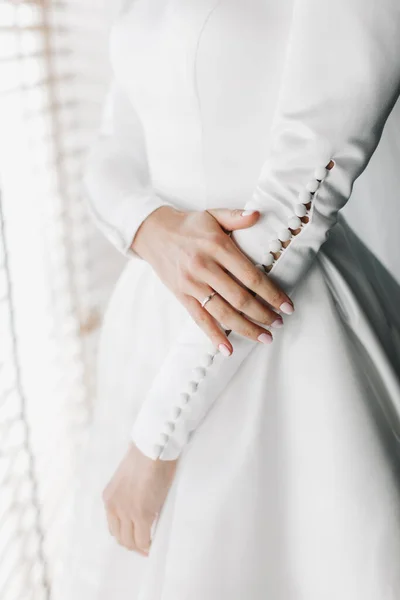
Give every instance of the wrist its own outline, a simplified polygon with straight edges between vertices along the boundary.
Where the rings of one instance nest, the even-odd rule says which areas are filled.
[[[145,260],[148,260],[154,250],[155,240],[159,243],[172,231],[180,224],[185,213],[169,205],[164,205],[159,207],[144,219],[137,231],[130,247],[138,255]]]
[[[142,464],[146,464],[147,468],[151,470],[152,473],[156,474],[161,471],[169,470],[173,471],[176,469],[179,458],[176,458],[167,460],[163,460],[159,458],[152,458],[142,452],[138,446],[131,440],[129,443],[125,456],[126,460],[130,463],[138,464],[138,462]]]

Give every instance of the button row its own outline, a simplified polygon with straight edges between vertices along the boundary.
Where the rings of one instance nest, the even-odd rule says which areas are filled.
[[[160,435],[159,441],[160,443],[154,447],[155,455],[159,458],[175,429],[177,420],[182,416],[182,412],[189,403],[191,398],[191,395],[195,393],[201,380],[206,376],[206,368],[212,365],[215,357],[218,352],[218,350],[213,354],[209,353],[203,356],[203,358],[201,362],[203,366],[196,367],[192,370],[193,378],[187,385],[187,391],[181,393],[179,397],[179,403],[171,409],[171,420],[164,424],[163,432]]]
[[[299,194],[298,198],[299,202],[294,206],[294,214],[288,220],[288,227],[279,231],[278,238],[269,242],[269,251],[262,256],[262,266],[270,268],[278,259],[273,255],[280,252],[283,248],[282,243],[290,241],[295,231],[302,228],[304,224],[302,220],[308,214],[310,207],[308,206],[311,202],[315,193],[319,187],[320,183],[325,179],[330,169],[324,166],[320,166],[315,169],[314,174],[314,179],[310,180]]]

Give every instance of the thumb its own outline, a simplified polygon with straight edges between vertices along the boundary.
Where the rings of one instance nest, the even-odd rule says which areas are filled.
[[[255,224],[260,215],[260,212],[256,210],[232,209],[222,208],[216,208],[214,209],[207,209],[207,212],[212,215],[223,228],[229,231],[247,228]]]

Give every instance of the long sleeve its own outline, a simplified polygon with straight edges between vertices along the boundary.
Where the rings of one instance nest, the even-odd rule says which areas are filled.
[[[400,2],[395,0],[295,0],[289,42],[272,132],[272,143],[253,196],[244,207],[260,209],[262,216],[254,227],[234,232],[232,237],[244,253],[256,264],[264,265],[268,273],[289,295],[303,278],[336,221],[338,213],[350,196],[354,182],[365,168],[378,143],[385,123],[399,95],[400,85]],[[235,352],[226,358],[213,348],[203,332],[193,323],[188,322],[167,357],[145,400],[133,426],[132,439],[144,453],[154,459],[171,460],[177,458],[198,425],[256,343],[231,332],[230,337]],[[325,169],[332,160],[333,168]],[[282,242],[291,242],[283,249]]]
[[[97,136],[89,151],[84,170],[83,191],[86,198],[89,211],[98,227],[114,246],[127,257],[141,258],[130,247],[141,222],[155,210],[163,205],[174,206],[157,195],[152,187],[147,158],[145,141],[141,122],[128,95],[115,76],[110,86],[104,104],[101,125]]]

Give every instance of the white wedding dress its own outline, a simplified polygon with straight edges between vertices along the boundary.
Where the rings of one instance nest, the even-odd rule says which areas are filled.
[[[340,217],[326,242],[292,296],[296,309],[268,347],[256,343],[191,437],[179,461],[178,472],[160,518],[148,559],[120,547],[108,531],[101,493],[125,451],[135,417],[168,352],[187,319],[186,311],[145,262],[132,256],[119,279],[105,315],[99,351],[98,398],[94,420],[82,464],[60,590],[63,600],[398,600],[400,596],[400,468],[398,449],[400,389],[400,293],[398,285]],[[251,195],[268,149],[268,138],[291,21],[294,0],[231,0],[138,0],[129,4],[123,18],[115,23],[113,64],[120,77],[131,78],[132,95],[144,126],[148,160],[157,197],[176,206],[196,210],[212,207],[240,208]],[[391,183],[392,200],[399,193],[399,154],[395,156],[384,135],[376,154],[381,162],[380,176]],[[367,191],[376,188],[376,167],[372,181],[368,167],[363,174],[363,198],[354,193],[351,201],[384,209],[389,196],[370,199]],[[397,104],[387,127],[398,125],[400,112]]]

